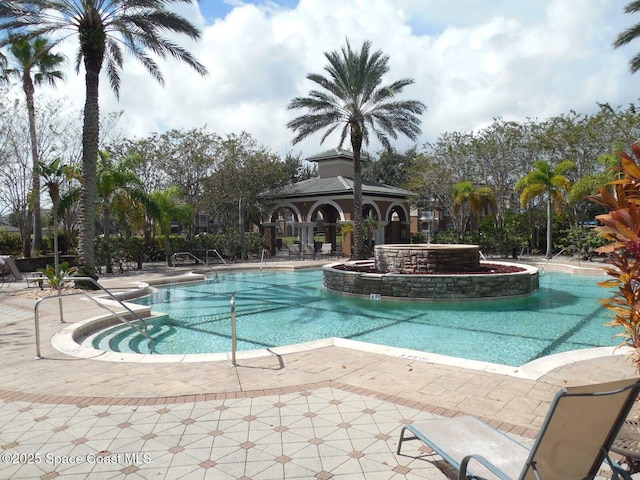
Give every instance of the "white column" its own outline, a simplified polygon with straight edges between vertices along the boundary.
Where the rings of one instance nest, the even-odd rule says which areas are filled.
[[[380,221],[378,222],[379,228],[375,233],[375,239],[376,245],[381,245],[385,243],[385,229],[389,222],[387,221]]]

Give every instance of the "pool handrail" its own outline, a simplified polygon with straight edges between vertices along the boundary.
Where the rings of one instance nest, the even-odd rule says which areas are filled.
[[[230,266],[225,260],[222,256],[217,249],[209,249],[205,251],[205,261],[208,265],[208,256],[209,252],[214,252],[216,255],[229,270]]]
[[[265,258],[265,255],[266,249],[263,248],[261,252],[261,257],[259,266],[261,273],[262,271]]]
[[[177,256],[182,256],[186,255],[189,256],[194,259],[198,263],[203,265],[210,269],[211,271],[215,270],[205,262],[195,255],[189,252],[177,252],[172,255],[172,262],[174,271],[175,273],[175,260]]]
[[[86,280],[91,282],[105,292],[121,306],[131,313],[137,320],[143,324],[144,329],[140,328],[132,322],[125,318],[119,313],[110,308],[105,304],[98,301],[98,300],[84,292],[80,292],[63,294],[60,293],[39,299],[34,306],[35,335],[36,349],[36,359],[41,359],[39,324],[39,305],[46,300],[57,298],[61,300],[63,297],[78,296],[83,296],[89,299],[99,306],[105,309],[115,316],[120,322],[129,326],[140,333],[149,340],[150,352],[154,354],[155,348],[155,344],[148,332],[147,323],[134,311],[91,277],[69,277],[75,280]],[[60,321],[64,324],[62,305],[60,305]]]

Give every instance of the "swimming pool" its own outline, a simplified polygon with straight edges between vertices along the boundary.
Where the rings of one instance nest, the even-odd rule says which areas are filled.
[[[618,331],[603,325],[609,320],[607,312],[597,300],[610,294],[596,283],[603,277],[548,273],[540,276],[540,290],[532,296],[515,299],[454,303],[406,302],[347,297],[323,290],[321,270],[304,270],[292,272],[229,272],[207,282],[160,287],[155,294],[137,301],[167,315],[150,321],[149,328],[155,343],[156,352],[161,354],[226,352],[231,350],[230,301],[232,292],[236,294],[238,350],[259,349],[294,344],[330,337],[337,337],[517,367],[540,357],[571,350],[617,345],[620,341],[611,337]],[[149,353],[148,341],[126,326],[115,326],[92,337],[93,348],[126,352]]]

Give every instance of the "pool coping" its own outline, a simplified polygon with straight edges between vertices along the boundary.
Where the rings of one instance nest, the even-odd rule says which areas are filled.
[[[456,357],[335,337],[331,337],[297,344],[251,350],[241,350],[236,352],[236,360],[251,359],[272,356],[279,356],[333,346],[346,348],[411,360],[459,367],[473,370],[506,375],[518,378],[536,380],[557,368],[577,361],[615,355],[627,355],[630,349],[618,347],[598,347],[564,352],[543,357],[529,362],[518,367]],[[51,345],[57,350],[72,357],[111,362],[140,363],[154,364],[169,363],[232,362],[232,352],[197,354],[143,354],[116,352],[96,349],[86,344],[86,338],[96,331],[111,323],[115,324],[119,321],[111,314],[105,314],[68,325],[54,334],[51,339]],[[174,283],[195,282],[203,280],[206,275],[190,272],[179,277],[156,278],[138,282],[134,288],[121,292],[117,296],[124,301],[146,294],[152,286],[169,285]],[[603,274],[602,268],[574,266],[566,264],[545,264],[550,270],[576,274]],[[149,308],[136,304],[126,304],[133,310],[142,312],[146,315],[153,315]],[[114,302],[101,296],[96,299],[102,302]],[[93,325],[100,325],[100,328],[90,329]]]

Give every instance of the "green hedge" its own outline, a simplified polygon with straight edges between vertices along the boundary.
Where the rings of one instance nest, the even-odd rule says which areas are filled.
[[[0,255],[8,255],[21,256],[22,250],[20,236],[18,233],[11,233],[4,231],[0,231]]]
[[[146,244],[143,237],[137,236],[128,237],[110,236],[108,249],[104,237],[96,237],[95,245],[96,264],[102,266],[106,265],[107,254],[111,252],[112,264],[117,265],[120,261],[133,262],[157,262],[166,261],[166,236],[158,235]],[[216,250],[227,260],[238,260],[241,255],[241,246],[238,232],[224,234],[199,235],[190,240],[180,235],[171,235],[169,239],[170,247],[170,254],[181,252],[189,252],[204,261],[206,256],[218,258],[212,251]],[[248,253],[258,254],[266,245],[263,237],[256,233],[246,233],[245,238],[245,248]]]

